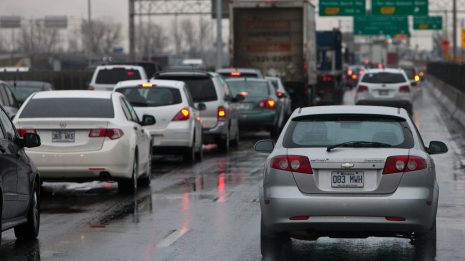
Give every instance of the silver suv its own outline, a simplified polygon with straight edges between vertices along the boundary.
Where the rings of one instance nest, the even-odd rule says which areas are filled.
[[[231,146],[238,146],[239,142],[239,133],[238,116],[237,111],[232,104],[243,100],[242,96],[233,97],[227,84],[219,74],[193,69],[187,69],[177,70],[164,70],[155,75],[155,79],[175,80],[185,82],[187,88],[190,92],[196,106],[207,108],[201,111],[200,115],[203,129],[203,140],[205,144],[216,143],[221,150],[227,152]]]

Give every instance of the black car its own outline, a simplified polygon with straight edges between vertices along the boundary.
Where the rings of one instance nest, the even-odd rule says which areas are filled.
[[[54,89],[53,85],[47,82],[35,81],[10,81],[12,82],[8,82],[9,86],[10,86],[19,105],[20,105],[25,102],[25,101],[32,93],[44,91],[49,91],[54,90]]]
[[[22,240],[33,239],[38,236],[40,224],[39,196],[40,190],[40,179],[38,171],[34,164],[25,153],[24,148],[31,148],[40,146],[40,137],[34,133],[25,133],[24,138],[20,138],[15,128],[4,109],[0,106],[0,201],[2,205],[0,209],[1,223],[0,240],[1,238],[1,232],[13,228],[17,238]]]
[[[9,118],[13,118],[16,114],[19,108],[19,104],[15,97],[15,96],[11,88],[6,82],[0,81],[0,105],[4,108],[7,113]]]

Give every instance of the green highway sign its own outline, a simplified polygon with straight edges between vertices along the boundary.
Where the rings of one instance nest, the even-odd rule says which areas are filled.
[[[366,0],[319,0],[319,16],[345,16],[366,15]]]
[[[354,19],[354,35],[388,35],[405,34],[409,34],[409,25],[407,16],[355,16]]]
[[[401,16],[407,15],[424,16],[428,16],[428,0],[372,0],[372,15],[379,15],[388,16],[392,15]]]
[[[416,30],[442,30],[442,16],[415,16],[413,20],[413,29]]]

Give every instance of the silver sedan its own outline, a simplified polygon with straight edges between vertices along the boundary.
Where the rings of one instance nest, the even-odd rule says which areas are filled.
[[[378,236],[411,238],[420,242],[436,240],[436,216],[439,191],[436,179],[435,164],[430,155],[447,152],[447,146],[443,142],[433,141],[426,148],[416,127],[404,109],[372,106],[324,106],[298,109],[292,115],[275,144],[270,140],[259,141],[255,146],[256,151],[272,153],[266,159],[263,183],[260,189],[261,219],[261,249],[264,256],[277,250],[291,238],[314,240],[325,236],[337,238],[365,238],[371,236]]]

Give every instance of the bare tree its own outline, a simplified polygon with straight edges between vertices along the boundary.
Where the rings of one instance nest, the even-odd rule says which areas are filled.
[[[196,35],[197,33],[195,28],[191,20],[187,19],[183,19],[185,20],[182,20],[180,25],[183,38],[189,56],[194,57],[199,54],[198,53],[198,43]]]
[[[179,29],[179,24],[176,16],[171,25],[171,30],[172,40],[175,46],[175,52],[178,56],[181,53],[183,45],[182,42],[183,37]]]
[[[116,23],[110,20],[106,19],[98,19],[90,21],[92,22],[87,21],[83,21],[81,28],[81,35],[83,44],[85,51],[89,53],[93,56],[98,56],[111,54],[113,48],[121,43],[122,35],[121,33],[122,27],[120,23]]]
[[[142,56],[147,57],[151,54],[159,53],[163,52],[166,48],[168,44],[168,37],[165,32],[162,26],[155,24],[142,24],[137,27],[137,35],[138,35],[137,39],[136,46],[138,53],[142,54]]]
[[[43,23],[44,22],[38,20],[21,29],[17,45],[18,50],[19,50],[30,55],[43,54],[52,54],[58,52],[62,42],[62,38],[60,37],[58,29],[50,28],[46,28]]]

